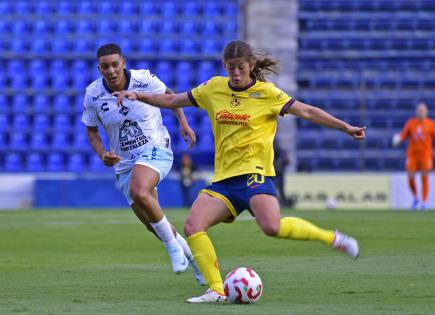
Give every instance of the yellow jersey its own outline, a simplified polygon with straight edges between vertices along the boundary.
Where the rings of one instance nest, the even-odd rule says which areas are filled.
[[[244,88],[237,88],[230,86],[228,77],[221,77],[217,76],[188,92],[189,99],[194,105],[207,111],[213,130],[215,146],[215,171],[213,182],[244,174],[256,173],[266,176],[276,176],[273,164],[274,157],[273,142],[276,132],[278,115],[284,115],[288,107],[292,105],[295,100],[270,82],[253,81],[250,85]]]

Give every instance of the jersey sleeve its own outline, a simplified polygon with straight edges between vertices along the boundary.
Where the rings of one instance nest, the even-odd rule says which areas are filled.
[[[86,94],[84,100],[83,105],[82,122],[87,126],[93,127],[100,126],[101,122],[98,116],[97,112],[95,108],[89,100],[88,94]]]
[[[144,74],[147,78],[148,85],[149,91],[150,93],[161,94],[165,93],[166,89],[166,85],[154,74],[149,71],[150,70],[146,70],[145,69]]]
[[[194,88],[188,92],[188,95],[189,99],[194,106],[201,108],[205,108],[208,102],[207,103],[208,96],[212,88],[211,87],[213,82],[213,78],[208,81]]]
[[[273,114],[278,115],[284,116],[285,115],[287,110],[295,101],[296,100],[283,91],[275,86],[276,85],[271,84],[268,93],[268,97],[270,101],[270,107],[272,111]]]
[[[401,142],[407,139],[410,135],[411,129],[411,122],[412,121],[408,120],[405,125],[400,135]]]

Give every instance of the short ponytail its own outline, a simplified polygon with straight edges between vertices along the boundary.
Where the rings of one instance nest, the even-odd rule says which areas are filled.
[[[269,55],[270,54],[265,54],[263,55],[255,54],[256,64],[254,68],[251,72],[251,73],[257,80],[265,82],[266,80],[267,82],[266,77],[271,75],[274,74],[278,74],[279,72],[278,61],[268,57],[265,57]]]

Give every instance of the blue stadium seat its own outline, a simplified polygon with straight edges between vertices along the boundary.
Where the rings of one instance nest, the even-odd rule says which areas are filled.
[[[85,75],[77,75],[72,77],[72,86],[79,92],[83,91],[91,82],[90,81]]]
[[[181,14],[186,17],[194,17],[199,16],[200,11],[199,4],[195,1],[186,1],[181,7]]]
[[[86,171],[86,163],[84,155],[79,153],[74,153],[68,156],[67,169],[67,170],[71,172],[82,172]]]
[[[227,39],[228,40],[233,40],[238,38],[238,29],[237,22],[235,21],[226,21],[226,22],[222,24],[222,30],[223,34]]]
[[[174,78],[173,67],[171,63],[167,61],[161,61],[157,63],[156,68],[156,74],[166,85],[171,86]]]
[[[211,55],[215,54],[219,52],[218,46],[218,42],[214,39],[212,39],[208,38],[203,41],[200,48],[201,48],[201,52],[206,55]]]
[[[154,54],[157,48],[157,44],[155,40],[148,38],[144,38],[146,39],[142,39],[138,44],[138,50],[140,53],[147,54]]]
[[[124,1],[120,3],[120,8],[119,10],[122,15],[131,15],[136,14],[136,11],[137,9],[135,5],[136,5],[136,3],[129,1]]]
[[[5,154],[4,165],[4,171],[9,172],[19,172],[23,171],[23,159],[21,155],[17,153],[13,152],[14,153],[7,153]]]
[[[214,149],[214,143],[213,136],[212,134],[208,132],[208,133],[201,132],[200,138],[199,136],[198,139],[198,149],[206,151],[210,151]]]
[[[20,74],[22,75],[13,75],[10,79],[10,86],[11,88],[16,90],[16,92],[26,89],[28,86],[28,77],[24,74]]]
[[[69,113],[74,111],[74,107],[70,100],[70,98],[66,95],[59,95],[55,96],[53,101],[53,105],[52,107],[55,113]]]
[[[39,59],[35,59],[31,61],[29,65],[29,74],[32,76],[37,76],[44,75],[47,68],[47,66],[45,62],[43,60]]]
[[[57,74],[51,77],[51,88],[58,91],[63,91],[69,88],[69,82],[68,78],[67,73],[63,72],[58,72]]]
[[[187,20],[179,26],[179,32],[184,36],[188,37],[195,36],[198,32],[199,27],[195,21],[193,20]]]
[[[39,37],[37,38],[42,38],[39,36],[45,36],[50,33],[49,25],[47,21],[43,19],[39,19],[32,23],[32,31],[33,35]]]
[[[74,30],[76,34],[80,34],[85,35],[94,32],[94,29],[90,21],[89,20],[81,19],[75,25],[75,30]]]
[[[4,132],[0,132],[0,151],[5,153],[8,147],[8,138],[6,133]]]
[[[118,31],[120,34],[124,34],[127,35],[133,32],[136,32],[138,28],[138,26],[136,23],[136,21],[127,19],[123,19],[119,21],[118,27]],[[129,3],[127,2],[122,2],[125,3]]]
[[[92,44],[91,45],[90,41],[84,39],[79,41],[74,41],[72,44],[72,50],[77,54],[89,54],[94,52]]]
[[[172,55],[177,53],[178,52],[176,40],[164,40],[158,42],[159,49],[159,53],[165,55]]]
[[[51,140],[51,148],[55,150],[62,151],[67,151],[69,150],[71,145],[70,140],[69,134],[68,133],[63,131],[64,130],[55,130],[52,135]]]
[[[60,20],[55,23],[54,30],[54,34],[56,34],[58,36],[63,36],[67,35],[71,33],[73,29],[71,22],[67,20],[60,19]]]
[[[33,100],[32,111],[35,113],[46,113],[50,111],[50,103],[49,98],[45,95],[39,94],[35,96]]]
[[[220,33],[219,26],[217,22],[212,20],[208,20],[201,24],[199,28],[200,30],[201,28],[201,33],[204,38],[213,37],[220,35]]]
[[[171,1],[166,1],[161,5],[160,6],[160,15],[161,15],[165,18],[172,18],[176,17],[178,13],[177,10],[177,5],[175,2]]]
[[[23,60],[13,59],[8,63],[7,67],[9,75],[14,75],[18,73],[22,73],[25,72],[26,68],[26,67]]]
[[[40,1],[36,2],[35,9],[35,13],[39,15],[48,16],[52,13],[53,6],[52,8],[51,4],[52,3],[44,0],[43,0],[44,1]]]
[[[60,73],[65,73],[65,72],[68,68],[67,62],[64,60],[59,59],[55,59],[50,62],[50,68],[49,72],[51,77],[55,77],[56,76]]]
[[[225,5],[223,5],[223,15],[227,18],[232,18],[234,21],[237,16],[239,12],[238,8],[238,4],[235,2],[228,2],[230,3],[225,3]]]
[[[51,49],[53,53],[57,53],[61,54],[68,53],[70,52],[71,48],[68,41],[64,39],[59,39],[53,42],[52,41],[52,45]]]
[[[175,21],[169,20],[165,20],[167,21],[164,21],[158,25],[157,24],[157,28],[160,34],[165,35],[174,35],[174,33],[177,33],[177,24]]]
[[[89,141],[87,137],[85,127],[83,123],[80,131],[76,129],[76,130],[74,134],[72,145],[74,150],[86,152],[87,151],[91,151],[92,149],[89,143]]]
[[[43,39],[36,39],[32,41],[31,42],[31,52],[38,54],[47,53],[50,49],[49,50],[49,45],[47,41]]]
[[[25,170],[29,172],[43,172],[45,169],[43,154],[35,152],[31,152],[27,157],[26,163]]]
[[[139,9],[140,11],[140,15],[145,17],[154,16],[158,13],[157,10],[157,8],[158,4],[153,2],[147,1],[143,1],[141,2],[140,3]]]
[[[46,131],[51,127],[49,117],[48,115],[41,113],[37,113],[39,114],[34,115],[33,124],[32,130],[37,131]]]
[[[8,14],[12,11],[12,7],[10,2],[8,1],[3,1],[1,2],[0,3],[0,13],[2,16]]]
[[[12,112],[17,113],[21,113],[26,112],[30,110],[30,104],[29,100],[27,96],[23,94],[19,94],[12,97]]]
[[[153,35],[156,31],[156,27],[154,22],[151,20],[146,19],[142,19],[139,23],[138,27],[139,29],[140,35],[147,36]]]
[[[84,0],[86,1],[81,1],[78,3],[77,12],[83,14],[89,14],[89,12],[93,12],[94,10],[93,6],[91,1],[88,1]]]
[[[28,33],[29,29],[28,24],[23,20],[17,20],[12,24],[11,31],[14,34],[18,36]]]
[[[194,78],[194,73],[192,65],[192,63],[187,61],[181,61],[176,64],[175,73],[175,77],[179,80],[184,81],[190,84],[191,80],[192,82]]]
[[[64,157],[61,153],[57,152],[53,152],[55,153],[49,153],[47,157],[47,170],[51,172],[60,172],[65,171],[65,168]]]
[[[19,114],[15,114],[14,117],[12,125],[15,131],[20,132],[26,130],[28,130],[30,126],[29,120],[29,116],[28,116],[25,114],[17,113]]]
[[[61,113],[56,115],[55,114],[53,121],[53,131],[56,132],[62,131],[65,132],[70,131],[71,127],[71,122],[70,115]]]
[[[45,150],[49,148],[48,140],[47,135],[45,132],[35,131],[37,132],[32,132],[30,140],[30,148],[33,150]]]
[[[185,39],[187,40],[182,40],[180,44],[180,53],[186,55],[194,55],[198,54],[198,48],[197,43],[195,40],[191,39]]]
[[[10,128],[11,124],[10,117],[8,114],[0,112],[0,132],[6,131]]]
[[[97,33],[101,35],[105,35],[110,34],[115,31],[115,25],[112,21],[105,19],[101,20],[99,20],[96,25],[96,29]]]
[[[15,151],[19,150],[23,151],[28,149],[28,146],[27,135],[19,129],[14,129],[18,131],[15,131],[10,134],[9,148]]]
[[[203,4],[203,15],[207,17],[215,17],[221,15],[219,3],[210,1]],[[225,5],[227,5],[226,3]]]
[[[9,50],[14,53],[23,53],[28,52],[28,45],[26,41],[17,37],[10,42],[10,46]]]
[[[59,1],[55,6],[56,13],[60,15],[68,15],[73,13],[74,11],[73,12],[74,7],[72,6],[70,1],[64,0],[63,1]],[[61,21],[57,22],[60,23]]]
[[[111,4],[113,3],[110,1],[100,1],[97,6],[97,10],[99,14],[104,16],[105,15],[110,14],[115,11],[116,13],[116,8],[114,7],[115,3]]]
[[[211,77],[216,75],[217,74],[217,70],[213,62],[211,61],[201,61],[198,66],[198,75],[197,73],[198,79],[198,84],[205,82]]]
[[[18,15],[25,15],[31,13],[31,7],[29,2],[25,1],[19,1],[15,3],[14,4],[14,13]],[[9,14],[11,13],[9,12],[8,12]]]
[[[121,39],[119,44],[122,49],[123,54],[127,56],[135,51],[135,44],[136,40],[134,39],[132,40],[128,38],[125,38]]]

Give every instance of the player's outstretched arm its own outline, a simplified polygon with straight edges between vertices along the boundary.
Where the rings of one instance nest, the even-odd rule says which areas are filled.
[[[182,108],[173,108],[172,110],[175,116],[176,116],[180,126],[180,131],[183,138],[185,142],[188,142],[188,148],[191,149],[196,142],[196,135],[193,129],[189,125],[183,110]],[[174,93],[171,89],[167,88],[166,89],[165,94],[174,94]]]
[[[181,107],[194,106],[189,99],[187,92],[175,94],[154,94],[141,92],[129,91],[124,90],[122,91],[112,93],[113,96],[117,97],[117,103],[120,107],[124,98],[131,100],[138,100],[140,101],[156,107],[172,109]]]
[[[323,126],[343,131],[357,140],[361,140],[365,138],[365,131],[366,127],[358,127],[352,126],[343,121],[316,107],[297,101],[295,101],[292,106],[287,109],[287,113],[294,115],[301,118]]]

